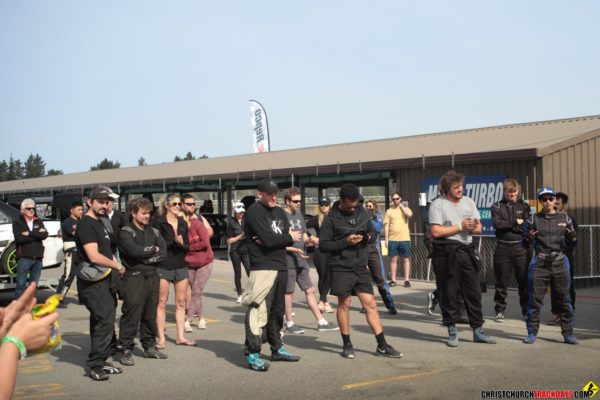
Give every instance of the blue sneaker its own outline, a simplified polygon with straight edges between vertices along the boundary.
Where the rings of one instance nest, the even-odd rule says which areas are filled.
[[[458,345],[458,334],[457,329],[455,324],[453,324],[448,326],[448,329],[449,337],[446,343],[449,347],[457,347]]]
[[[496,344],[496,340],[486,335],[482,327],[478,327],[473,330],[473,341],[477,343],[479,343]]]
[[[578,342],[574,335],[570,334],[572,335],[565,335],[564,338],[564,342],[568,344],[575,345],[579,344],[578,343]]]
[[[295,356],[290,353],[286,350],[284,346],[282,346],[277,350],[272,352],[271,359],[271,361],[282,361],[295,362],[300,360],[300,356]]]
[[[526,344],[534,344],[536,340],[536,335],[534,334],[530,334],[521,341]]]
[[[268,370],[270,366],[270,364],[260,358],[260,354],[258,353],[251,353],[246,356],[246,359],[248,363],[249,368],[255,371],[258,371],[263,372]]]

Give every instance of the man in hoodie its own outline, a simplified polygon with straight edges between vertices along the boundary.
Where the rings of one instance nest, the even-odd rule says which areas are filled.
[[[42,261],[44,254],[44,246],[42,241],[48,237],[48,233],[41,219],[35,217],[36,205],[33,199],[28,198],[22,201],[21,206],[21,216],[13,222],[13,233],[16,244],[17,270],[17,283],[15,291],[15,299],[19,298],[25,290],[28,281],[38,283],[41,274],[42,266]]]
[[[370,216],[363,207],[359,205],[360,194],[357,186],[348,182],[340,187],[340,200],[336,201],[322,224],[320,234],[320,242],[321,250],[330,253],[328,265],[331,272],[331,294],[338,296],[337,318],[343,342],[342,357],[351,359],[355,357],[354,349],[350,339],[350,328],[349,313],[353,294],[358,297],[365,312],[367,321],[376,337],[377,342],[376,355],[397,358],[403,355],[386,342],[375,300],[370,273],[367,268],[368,258],[367,243],[371,237],[376,237],[377,233],[370,221]]]
[[[244,230],[250,261],[250,274],[246,292],[241,302],[248,307],[245,319],[246,338],[245,343],[245,355],[249,368],[255,371],[267,371],[271,365],[260,357],[263,338],[263,330],[266,329],[266,338],[271,348],[271,361],[299,361],[300,358],[289,353],[283,345],[281,333],[285,308],[285,294],[287,283],[287,269],[286,248],[302,238],[301,231],[292,231],[288,218],[277,202],[278,185],[270,179],[262,179],[258,185],[257,202],[247,209]]]

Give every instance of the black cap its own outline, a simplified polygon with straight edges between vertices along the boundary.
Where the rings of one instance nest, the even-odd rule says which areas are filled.
[[[324,196],[319,199],[319,205],[331,205],[331,200],[328,196]]]
[[[104,186],[100,186],[96,188],[95,188],[89,193],[88,198],[88,199],[92,200],[107,199],[118,199],[119,195],[115,194],[109,187]]]
[[[277,183],[270,179],[265,178],[261,180],[258,184],[257,190],[264,193],[268,194],[272,194],[278,192],[278,188]]]

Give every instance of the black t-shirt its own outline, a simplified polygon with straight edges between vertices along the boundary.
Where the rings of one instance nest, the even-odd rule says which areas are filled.
[[[236,218],[229,218],[227,228],[227,237],[230,238],[238,236],[243,233],[243,226],[244,220],[242,220],[241,225]],[[231,252],[241,254],[247,254],[248,252],[246,245],[243,239],[231,244],[230,249]]]
[[[61,224],[61,227],[63,242],[71,242],[75,241],[75,235],[76,227],[80,221],[68,216]]]
[[[112,260],[113,256],[111,248],[111,242],[109,234],[102,222],[87,215],[84,215],[80,222],[78,223],[76,233],[76,243],[79,255],[85,261],[90,262],[90,261],[84,249],[83,245],[90,243],[97,243],[99,253]]]

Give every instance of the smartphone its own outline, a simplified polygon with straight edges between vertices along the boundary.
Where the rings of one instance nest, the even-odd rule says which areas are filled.
[[[362,229],[364,230],[359,230],[355,233],[362,236],[363,238],[361,243],[364,244],[365,244],[368,242],[369,238],[367,230],[366,230]]]

